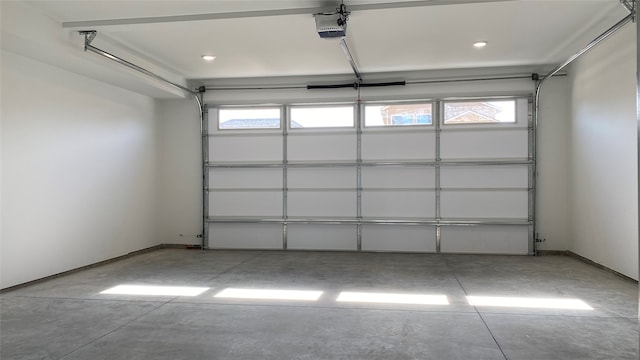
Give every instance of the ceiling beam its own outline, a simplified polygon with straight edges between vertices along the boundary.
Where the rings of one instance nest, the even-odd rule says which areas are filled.
[[[163,23],[182,22],[214,20],[247,18],[294,15],[310,15],[331,10],[326,7],[316,7],[312,8],[297,8],[251,11],[200,14],[133,18],[78,21],[71,21],[62,23],[63,28],[94,28],[104,26],[134,25]],[[382,10],[387,9],[447,5],[453,5],[483,3],[513,1],[518,0],[423,0],[419,1],[405,1],[399,2],[377,3],[354,5],[348,6],[348,11]]]

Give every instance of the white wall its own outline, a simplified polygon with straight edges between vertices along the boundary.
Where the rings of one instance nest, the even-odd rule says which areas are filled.
[[[634,26],[628,24],[624,29],[602,43],[577,61],[571,68],[572,104],[571,139],[571,172],[570,205],[572,230],[572,238],[569,244],[569,250],[638,280],[638,206],[636,116],[636,35]]]
[[[155,158],[155,105],[152,99],[63,70],[3,49],[1,62],[2,92],[1,124],[2,224],[0,289],[107,259],[158,244],[154,236]]]
[[[570,146],[568,141],[571,117],[570,106],[570,80],[566,77],[554,77],[545,82],[541,93],[538,129],[538,161],[537,208],[538,237],[547,241],[538,244],[538,250],[567,250],[570,237],[569,202],[569,168],[570,164],[569,153]]]
[[[157,121],[158,131],[158,166],[157,171],[158,177],[157,232],[157,241],[164,244],[201,244],[201,238],[194,237],[202,232],[201,226],[201,201],[202,197],[200,124],[197,106],[192,99],[159,100]]]

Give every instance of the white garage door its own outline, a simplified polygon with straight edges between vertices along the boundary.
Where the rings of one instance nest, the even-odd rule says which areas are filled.
[[[253,249],[288,249],[376,251],[527,254],[533,251],[532,183],[533,161],[530,100],[512,97],[347,104],[294,105],[263,107],[217,107],[208,110],[207,209],[206,245],[210,248]]]

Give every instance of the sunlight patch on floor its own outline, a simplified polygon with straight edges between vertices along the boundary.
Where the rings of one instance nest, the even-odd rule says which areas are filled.
[[[511,307],[526,308],[562,309],[583,310],[593,310],[593,308],[580,299],[541,298],[506,297],[478,296],[466,296],[470,305],[479,306]]]
[[[403,304],[432,305],[448,305],[449,301],[445,295],[406,294],[394,293],[380,293],[358,292],[341,292],[336,301],[339,302],[349,302],[372,303]]]
[[[272,300],[284,300],[307,301],[317,301],[323,293],[322,291],[285,290],[271,289],[250,289],[228,288],[213,296],[217,298],[255,299]]]
[[[192,297],[200,295],[209,289],[208,287],[195,287],[173,286],[163,286],[141,285],[119,285],[103,291],[99,294],[135,295],[150,296],[187,296]]]

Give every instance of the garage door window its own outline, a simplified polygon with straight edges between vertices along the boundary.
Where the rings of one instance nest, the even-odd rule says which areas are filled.
[[[516,123],[516,99],[511,100],[479,100],[457,101],[448,101],[444,103],[444,124],[485,124],[512,123]]]
[[[219,109],[218,114],[218,128],[222,130],[264,129],[281,129],[281,108],[234,108],[232,109]]]
[[[433,124],[433,103],[397,103],[395,104],[378,104],[365,106],[365,126],[369,127],[396,126],[429,125]]]
[[[342,105],[338,106],[328,106],[292,106],[290,109],[290,128],[294,129],[311,128],[353,128],[355,125],[355,117],[354,106],[350,105],[346,106]]]

